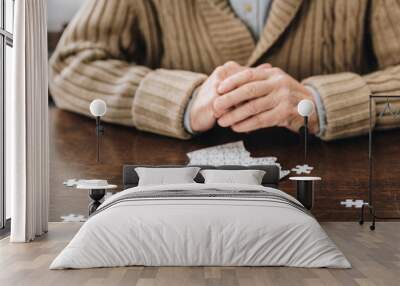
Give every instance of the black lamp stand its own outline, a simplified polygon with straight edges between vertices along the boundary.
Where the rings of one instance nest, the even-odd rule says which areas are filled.
[[[104,133],[104,128],[101,124],[100,116],[97,116],[96,119],[96,129],[97,147],[97,162],[100,162],[100,153],[101,141],[101,137]]]
[[[306,179],[302,179],[294,177],[293,178],[289,178],[295,180],[297,185],[297,194],[296,196],[299,201],[303,204],[306,209],[311,210],[313,206],[314,196],[314,180]],[[304,116],[304,125],[303,129],[304,135],[304,161],[305,165],[307,163],[308,149],[308,116]]]
[[[373,198],[372,194],[373,190],[373,186],[372,182],[373,178],[373,133],[373,122],[372,117],[376,115],[372,113],[372,101],[376,99],[382,99],[386,98],[386,104],[385,108],[377,117],[382,117],[386,111],[386,107],[391,115],[398,116],[398,114],[391,109],[390,105],[389,98],[393,98],[400,99],[400,95],[370,95],[369,100],[369,136],[368,159],[369,166],[368,171],[369,171],[368,180],[368,201],[363,204],[361,208],[359,224],[362,225],[364,222],[364,212],[365,208],[367,208],[372,219],[372,222],[370,226],[370,230],[375,230],[376,219],[382,219],[389,220],[393,219],[398,220],[400,217],[380,217],[376,215],[376,210],[373,204]]]
[[[304,158],[305,164],[307,161],[307,154],[308,148],[307,150],[308,146],[307,148],[308,142],[308,118],[306,115],[304,118]]]

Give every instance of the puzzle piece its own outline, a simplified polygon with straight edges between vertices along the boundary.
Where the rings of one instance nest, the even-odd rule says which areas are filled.
[[[203,156],[212,157],[222,157],[238,155],[241,156],[248,156],[251,154],[245,149],[243,141],[237,141],[239,142],[235,142],[214,146],[205,148],[197,150],[187,153],[187,155],[189,159],[193,159],[197,157],[205,157]]]
[[[73,187],[79,182],[75,179],[68,179],[68,180],[63,182],[63,184],[67,187]]]
[[[302,174],[310,174],[313,169],[314,169],[313,167],[306,164],[302,165],[298,165],[294,168],[292,170],[294,173],[295,171],[297,175]]]
[[[77,214],[72,214],[72,213],[65,216],[64,216],[59,217],[61,218],[63,222],[85,222],[86,220],[86,219],[83,215]]]
[[[290,174],[290,171],[288,170],[280,170],[280,179],[281,179],[285,177]]]
[[[340,204],[345,206],[347,208],[352,208],[354,206],[356,208],[360,208],[365,204],[363,200],[354,200],[354,201],[351,199],[346,199],[345,201],[341,201]]]
[[[187,153],[189,160],[188,165],[212,165],[216,166],[221,165],[240,165],[244,166],[263,165],[276,165],[280,170],[280,177],[281,179],[286,176],[291,172],[287,170],[283,170],[278,162],[276,157],[258,157],[254,158],[250,156],[250,152],[248,152],[245,148],[243,141],[238,141],[230,143],[214,146],[197,150]]]

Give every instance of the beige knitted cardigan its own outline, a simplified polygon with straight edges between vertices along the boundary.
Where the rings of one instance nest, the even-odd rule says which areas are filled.
[[[238,19],[230,8],[228,0],[87,0],[67,28],[51,60],[50,77],[50,89],[56,103],[61,108],[89,115],[89,103],[95,98],[102,98],[107,102],[109,109],[105,120],[165,135],[181,138],[189,138],[183,127],[183,116],[186,105],[194,89],[199,86],[214,68],[230,60],[249,66],[267,62],[284,70],[294,77],[315,87],[320,94],[326,110],[327,129],[321,138],[327,140],[358,135],[367,132],[369,125],[369,94],[400,94],[400,3],[394,0],[274,0],[263,32],[259,41],[255,42],[246,26]],[[387,115],[382,118],[373,118],[373,124],[380,128],[391,128],[400,125],[400,121],[393,116]],[[371,106],[374,114],[380,113],[384,107],[382,102]]]

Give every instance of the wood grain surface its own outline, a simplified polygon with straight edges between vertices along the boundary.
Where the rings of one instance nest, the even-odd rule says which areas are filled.
[[[61,182],[69,178],[96,178],[107,179],[112,183],[121,186],[122,180],[122,165],[126,163],[135,164],[185,164],[187,160],[186,153],[197,149],[242,139],[252,156],[276,156],[283,167],[289,169],[304,163],[302,142],[299,135],[282,129],[273,128],[249,134],[236,134],[226,129],[217,129],[188,141],[184,141],[160,136],[117,125],[106,124],[101,151],[101,163],[96,163],[96,151],[95,120],[50,107],[50,153],[51,162],[50,221],[60,221],[60,216],[72,213],[87,215],[88,196],[86,191],[73,191],[64,187]],[[334,142],[323,142],[318,139],[311,140],[309,148],[309,164],[315,167],[312,175],[321,176],[323,180],[317,189],[313,213],[319,221],[341,221],[356,220],[358,216],[358,209],[347,209],[340,205],[340,201],[347,199],[367,199],[368,173],[368,135]],[[375,132],[374,150],[375,158],[374,185],[375,189],[374,198],[379,216],[400,216],[400,130]],[[280,185],[281,189],[290,194],[295,195],[295,184],[286,178]]]
[[[50,263],[66,245],[82,224],[76,223],[50,223],[49,233],[29,244],[10,244],[7,239],[0,240],[0,286],[37,286],[55,285],[59,286],[92,285],[98,286],[102,285],[171,286],[189,285],[206,286],[214,285],[241,286],[286,285],[290,286],[323,285],[333,286],[337,285],[386,286],[399,285],[398,275],[400,271],[400,222],[383,222],[379,224],[378,229],[374,232],[369,231],[368,225],[360,226],[354,222],[323,222],[322,226],[331,238],[343,252],[352,264],[353,269],[317,269],[278,267],[129,267],[76,270],[48,270]]]

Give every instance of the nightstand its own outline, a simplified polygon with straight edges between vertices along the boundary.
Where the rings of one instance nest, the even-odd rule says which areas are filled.
[[[105,197],[106,191],[112,191],[116,189],[118,185],[111,185],[105,180],[78,180],[73,179],[65,181],[64,184],[67,187],[73,188],[81,190],[89,190],[89,196],[92,200],[88,207],[89,211],[89,216],[96,211],[101,204],[101,200]]]

